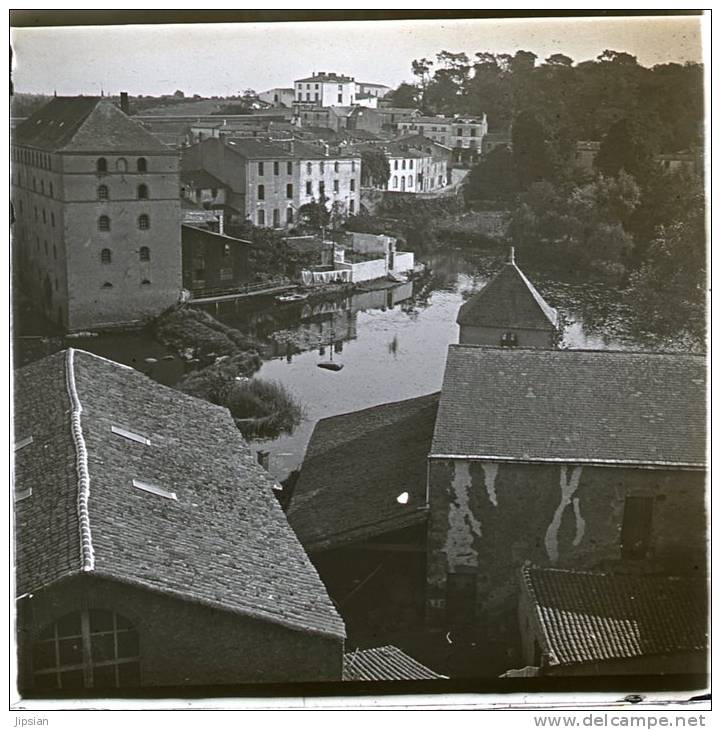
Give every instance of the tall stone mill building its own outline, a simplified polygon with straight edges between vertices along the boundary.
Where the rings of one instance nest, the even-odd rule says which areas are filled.
[[[67,331],[138,323],[177,302],[181,287],[179,164],[177,152],[163,146],[156,138],[107,99],[95,97],[56,97],[14,129],[12,143],[13,264],[23,289],[43,315]]]

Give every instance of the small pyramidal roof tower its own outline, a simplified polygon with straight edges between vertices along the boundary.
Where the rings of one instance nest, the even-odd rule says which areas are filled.
[[[544,299],[515,263],[514,247],[510,247],[508,259],[498,274],[482,289],[461,306],[457,319],[460,329],[459,343],[492,346],[514,346],[552,349],[555,345],[558,323],[558,313]]]

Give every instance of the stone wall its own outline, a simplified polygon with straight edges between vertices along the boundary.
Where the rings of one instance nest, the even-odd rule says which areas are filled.
[[[431,459],[429,470],[429,493],[430,513],[428,539],[427,618],[431,625],[441,627],[446,623],[446,582],[448,573],[472,573],[476,601],[467,607],[468,615],[497,638],[517,635],[518,572],[526,560],[538,565],[599,570],[621,567],[628,570],[655,569],[686,574],[703,574],[705,569],[706,531],[704,474],[698,471],[639,469],[551,464],[527,464]],[[622,560],[620,540],[625,498],[629,496],[645,496],[654,499],[649,551],[644,560]]]
[[[287,682],[341,680],[343,643],[341,639],[287,628],[281,625],[216,609],[131,585],[105,580],[90,575],[68,579],[19,602],[18,631],[19,647],[19,684],[26,689],[32,689],[32,667],[31,648],[33,639],[43,628],[69,613],[87,608],[96,608],[116,611],[130,621],[139,633],[141,686],[219,685],[258,682]]]

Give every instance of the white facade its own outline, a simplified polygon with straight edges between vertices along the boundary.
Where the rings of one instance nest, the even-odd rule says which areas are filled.
[[[388,94],[392,89],[386,85],[364,82],[357,82],[358,94],[365,94],[379,98],[382,98]]]
[[[397,128],[399,133],[405,135],[421,134],[447,147],[466,149],[475,149],[480,153],[483,139],[489,130],[485,113],[481,118],[452,117],[420,117],[399,122]]]
[[[330,73],[321,72],[310,77],[294,81],[295,102],[312,103],[322,107],[343,106],[353,106],[357,95],[357,85],[353,78]]]
[[[278,88],[273,88],[258,94],[258,98],[262,101],[277,107],[280,106],[291,107],[295,99],[294,88]]]
[[[294,203],[297,208],[305,204],[325,199],[326,208],[330,210],[333,203],[339,203],[344,216],[357,214],[360,209],[360,195],[361,161],[360,157],[325,157],[315,158],[299,159],[298,168],[299,182]]]

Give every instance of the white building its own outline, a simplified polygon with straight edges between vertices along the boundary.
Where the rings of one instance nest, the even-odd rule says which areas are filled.
[[[314,103],[321,107],[344,106],[352,106],[355,102],[357,94],[357,86],[354,78],[337,74],[332,72],[315,72],[312,76],[294,81],[295,97],[295,102]]]
[[[364,94],[380,98],[382,98],[388,94],[392,89],[386,85],[367,82],[357,82],[357,90],[359,94]]]
[[[488,125],[486,115],[478,117],[425,117],[421,116],[398,122],[397,127],[398,133],[402,135],[422,135],[454,150],[454,160],[458,162],[474,162],[480,156],[483,139],[488,132]]]
[[[284,106],[285,107],[291,107],[295,99],[295,93],[293,88],[284,88],[276,87],[258,94],[259,99],[276,107]]]

